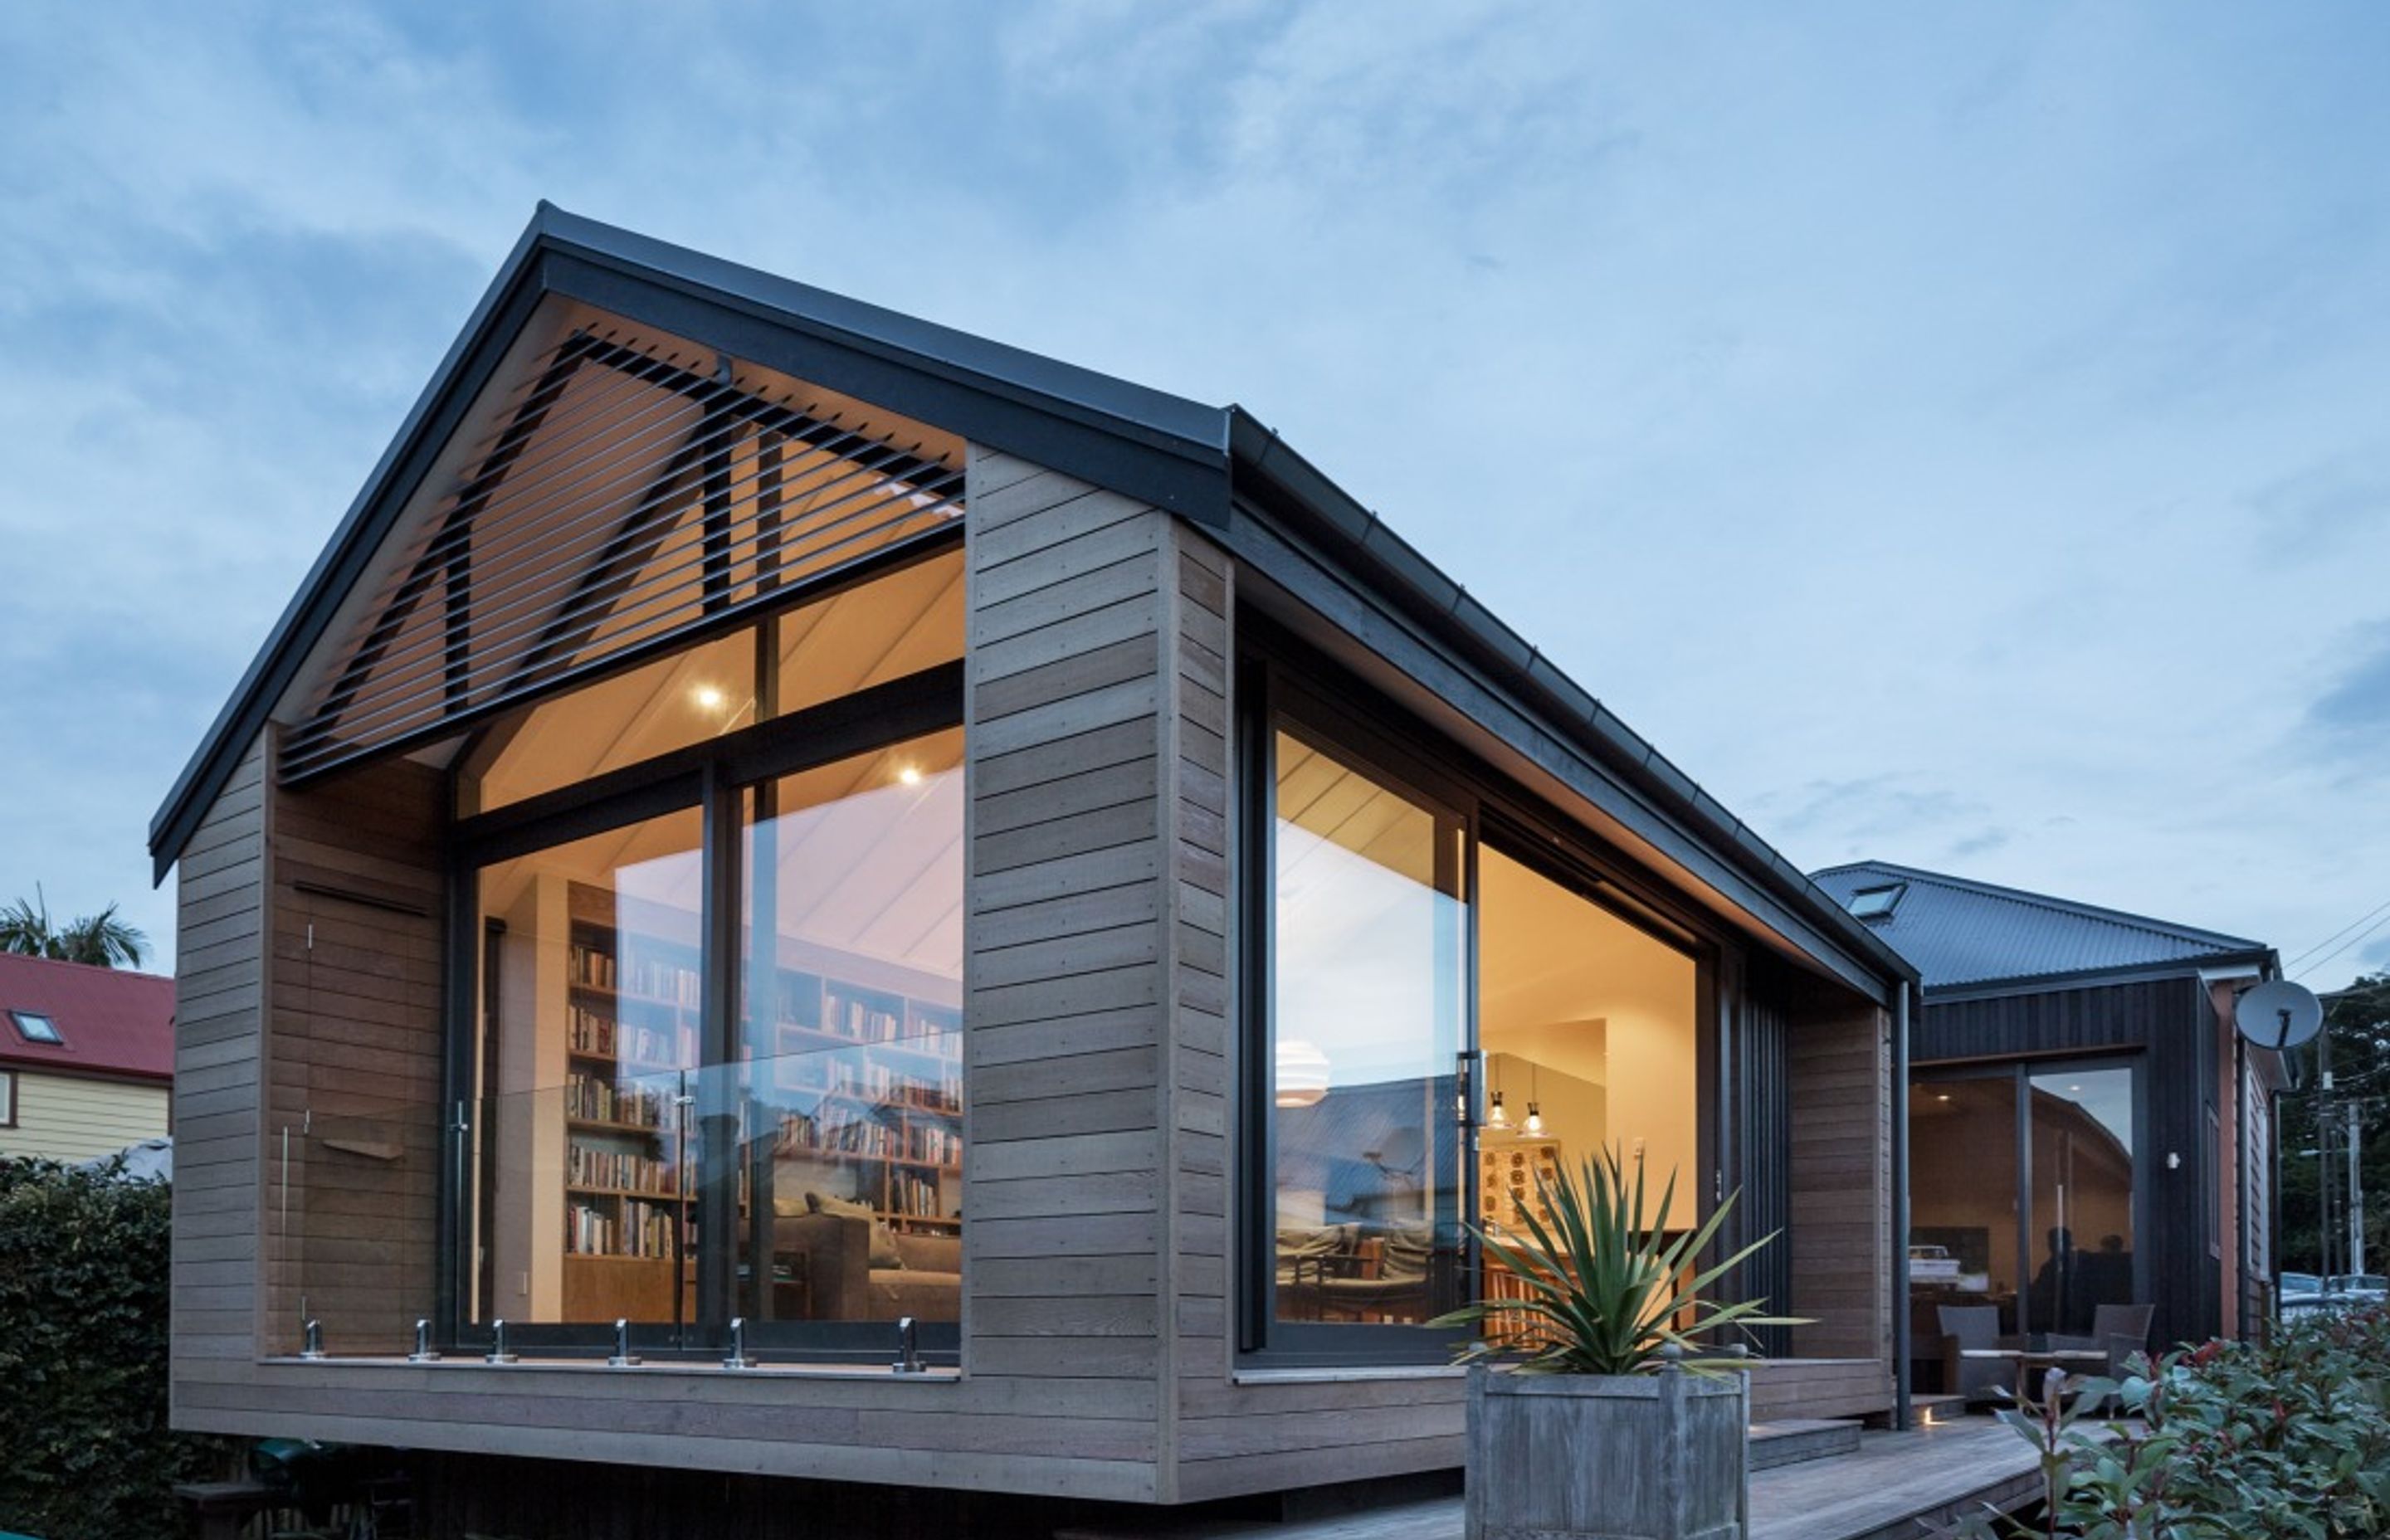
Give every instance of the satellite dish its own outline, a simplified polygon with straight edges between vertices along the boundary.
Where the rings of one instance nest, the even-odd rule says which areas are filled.
[[[2322,1007],[2316,995],[2303,986],[2284,979],[2259,983],[2240,995],[2235,1007],[2235,1022],[2241,1033],[2254,1045],[2277,1051],[2302,1046],[2317,1036],[2322,1025]]]

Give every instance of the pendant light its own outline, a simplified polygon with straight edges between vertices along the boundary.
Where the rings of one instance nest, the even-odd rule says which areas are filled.
[[[1492,1091],[1487,1117],[1488,1126],[1501,1130],[1510,1126],[1503,1094],[1497,1080]]]
[[[1523,1123],[1523,1131],[1530,1136],[1541,1136],[1545,1127],[1540,1112],[1537,1094],[1539,1080],[1536,1068],[1531,1061],[1531,1090],[1527,1114]]]

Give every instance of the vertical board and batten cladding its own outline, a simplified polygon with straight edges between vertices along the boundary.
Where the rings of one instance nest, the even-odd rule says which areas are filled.
[[[178,863],[174,1105],[177,1172],[173,1185],[170,1380],[175,1426],[185,1426],[184,1410],[190,1386],[204,1379],[244,1374],[255,1350],[260,1306],[258,1285],[263,1189],[259,1129],[263,1075],[263,921],[266,895],[264,753],[263,741],[253,744],[185,849]]]
[[[1892,1101],[1890,1021],[1879,1007],[1796,1016],[1788,1041],[1790,1313],[1815,1322],[1792,1330],[1792,1352],[1804,1357],[1879,1360],[1890,1375],[1893,1317],[1890,1284]]]

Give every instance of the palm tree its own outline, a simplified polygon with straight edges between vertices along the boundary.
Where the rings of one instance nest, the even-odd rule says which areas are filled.
[[[20,899],[0,910],[0,951],[101,967],[138,967],[146,955],[148,941],[142,930],[117,917],[118,905],[113,902],[96,914],[82,917],[61,927],[54,924],[47,914],[45,899],[38,883],[34,903]]]

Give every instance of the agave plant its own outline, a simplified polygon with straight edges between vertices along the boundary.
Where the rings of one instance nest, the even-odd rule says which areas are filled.
[[[1580,1169],[1538,1184],[1549,1226],[1530,1211],[1523,1215],[1532,1246],[1473,1228],[1488,1258],[1521,1284],[1524,1298],[1483,1301],[1437,1317],[1433,1326],[1481,1325],[1485,1331],[1458,1355],[1460,1362],[1493,1357],[1514,1359],[1521,1372],[1631,1376],[1671,1362],[1699,1373],[1720,1373],[1741,1360],[1712,1355],[1695,1341],[1753,1327],[1805,1325],[1805,1319],[1764,1315],[1765,1302],[1719,1303],[1703,1297],[1711,1286],[1775,1238],[1774,1232],[1706,1268],[1697,1261],[1730,1213],[1735,1194],[1721,1201],[1703,1224],[1671,1239],[1665,1237],[1677,1184],[1674,1172],[1647,1216],[1645,1181],[1639,1161],[1630,1183],[1616,1148],[1605,1148]]]

